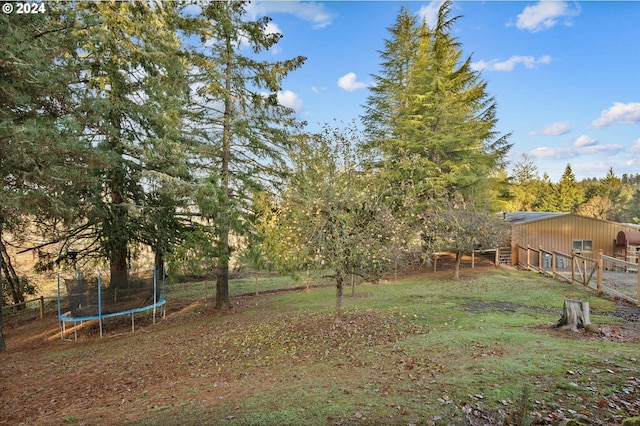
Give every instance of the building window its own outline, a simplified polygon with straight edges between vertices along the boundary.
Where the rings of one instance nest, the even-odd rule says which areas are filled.
[[[593,251],[593,244],[592,240],[573,240],[572,243],[572,248],[575,252],[580,253],[592,253]]]

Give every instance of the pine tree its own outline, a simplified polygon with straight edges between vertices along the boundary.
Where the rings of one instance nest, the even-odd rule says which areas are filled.
[[[193,20],[192,30],[207,45],[194,47],[194,68],[193,72],[199,98],[193,108],[199,113],[198,125],[206,131],[200,139],[201,149],[198,155],[207,178],[202,181],[211,187],[201,189],[208,196],[199,198],[202,215],[211,221],[218,237],[217,243],[216,308],[231,307],[228,288],[229,264],[232,249],[230,238],[232,234],[241,235],[247,232],[252,193],[270,183],[284,167],[283,148],[290,143],[289,131],[299,127],[292,110],[278,104],[278,92],[286,75],[303,64],[305,57],[273,62],[257,60],[256,55],[274,46],[283,35],[265,32],[270,19],[265,17],[252,21],[246,19],[245,2],[212,2],[205,4],[201,16]],[[215,200],[210,199],[215,194]]]

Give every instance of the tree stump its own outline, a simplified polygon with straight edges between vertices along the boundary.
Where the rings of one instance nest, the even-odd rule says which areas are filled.
[[[598,328],[591,324],[589,315],[590,313],[589,302],[580,300],[565,299],[562,316],[555,326],[561,330],[568,330],[576,332],[581,328],[591,332],[597,332]]]

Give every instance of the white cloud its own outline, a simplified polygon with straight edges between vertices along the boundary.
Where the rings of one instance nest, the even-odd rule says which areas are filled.
[[[582,135],[576,140],[575,145],[576,147],[581,148],[586,147],[593,146],[597,144],[597,140],[586,135]]]
[[[274,22],[269,22],[266,26],[264,33],[267,34],[280,34],[282,33],[277,24],[273,23]]]
[[[574,146],[566,147],[540,147],[528,152],[531,157],[546,159],[553,159],[551,158],[563,159],[585,155],[612,155],[624,151],[625,146],[618,144],[602,145],[598,145],[596,140],[584,135],[575,142]]]
[[[328,11],[322,3],[318,3],[311,1],[256,1],[249,4],[247,8],[247,12],[250,18],[254,19],[259,16],[268,16],[273,13],[285,13],[290,14],[304,20],[312,23],[312,27],[318,29],[326,27],[331,24],[335,14]]]
[[[630,103],[626,104],[619,102],[615,102],[611,108],[602,111],[600,117],[592,122],[592,127],[599,128],[618,123],[631,124],[635,124],[640,122],[640,103]]]
[[[432,0],[429,4],[421,7],[417,14],[420,17],[425,21],[430,28],[436,27],[437,19],[439,10],[441,6],[444,2],[444,0]]]
[[[328,89],[325,87],[311,86],[311,91],[315,94],[320,94]]]
[[[535,135],[540,134],[557,136],[565,134],[571,131],[571,126],[569,122],[564,121],[560,121],[548,125],[543,128],[538,132],[533,132],[530,134]]]
[[[601,145],[594,144],[580,147],[577,146],[576,155],[586,155],[609,154],[615,154],[624,151],[624,146],[619,144]]]
[[[354,72],[350,72],[340,78],[337,83],[339,87],[347,91],[352,92],[359,89],[366,88],[367,86],[365,83],[357,81],[357,76]]]
[[[291,91],[287,90],[283,91],[278,91],[277,96],[278,103],[282,105],[290,108],[298,112],[302,109],[303,102],[298,96],[298,95]]]
[[[580,8],[571,9],[566,1],[544,0],[533,6],[527,6],[517,17],[516,28],[535,32],[548,29],[556,25],[560,19],[564,18],[565,25],[571,25],[570,18],[578,15],[580,12]]]
[[[565,157],[570,156],[571,150],[565,147],[539,147],[529,152],[529,155],[536,158],[561,158]]]
[[[552,60],[551,56],[547,55],[540,56],[537,59],[533,56],[527,56],[515,55],[504,61],[493,60],[488,62],[483,60],[478,61],[471,64],[472,69],[476,71],[481,71],[485,70],[490,71],[500,71],[507,72],[511,71],[519,64],[523,64],[526,68],[531,69],[535,68],[537,65],[550,63]]]
[[[635,141],[634,145],[631,149],[631,151],[638,152],[640,152],[640,138],[639,138]]]

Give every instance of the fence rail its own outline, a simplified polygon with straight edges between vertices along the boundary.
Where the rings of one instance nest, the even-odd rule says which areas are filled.
[[[15,304],[3,306],[2,313],[4,319],[8,324],[15,319],[21,319],[27,316],[31,318],[37,318],[41,319],[44,317],[45,309],[45,299],[43,295],[39,297]],[[37,307],[32,307],[37,303]]]
[[[637,263],[628,262],[604,255],[602,249],[598,250],[596,259],[588,257],[573,252],[569,254],[553,250],[547,250],[542,247],[537,248],[518,246],[518,266],[530,270],[534,270],[557,279],[563,280],[572,284],[577,283],[593,288],[599,293],[604,292],[624,299],[640,306],[640,276]]]

